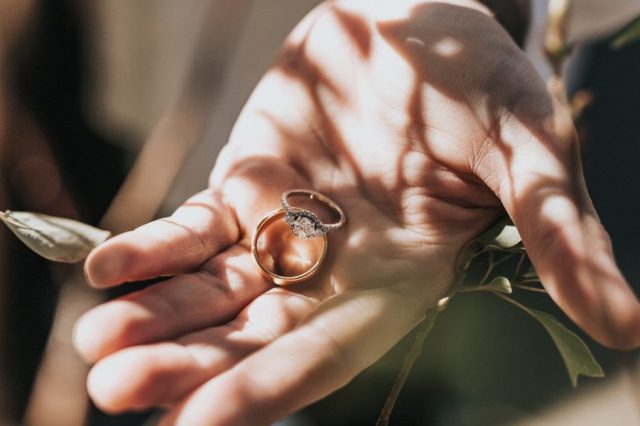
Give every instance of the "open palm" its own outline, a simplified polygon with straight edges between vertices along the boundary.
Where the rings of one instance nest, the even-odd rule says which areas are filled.
[[[583,184],[573,130],[566,114],[553,102],[528,61],[486,10],[471,1],[458,3],[349,1],[324,4],[310,14],[290,35],[279,58],[253,93],[212,173],[209,189],[191,198],[171,216],[116,237],[95,250],[86,263],[88,278],[100,287],[171,274],[173,278],[93,309],[80,320],[75,334],[78,350],[95,365],[89,377],[89,391],[97,405],[110,412],[161,406],[172,407],[165,422],[183,424],[266,424],[338,389],[381,356],[416,325],[453,283],[455,258],[464,244],[496,220],[506,209],[518,227],[546,288],[568,315],[595,338],[613,347],[634,347],[640,343],[639,304],[615,266],[608,239],[598,221]],[[259,219],[278,206],[281,193],[294,188],[312,188],[333,198],[346,212],[347,225],[329,236],[329,254],[319,275],[303,284],[277,288],[260,275],[250,256],[249,243]]]

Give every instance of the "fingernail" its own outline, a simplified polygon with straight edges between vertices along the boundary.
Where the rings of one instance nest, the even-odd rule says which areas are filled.
[[[98,358],[98,343],[95,337],[95,332],[88,327],[89,323],[83,321],[84,315],[74,325],[72,335],[72,341],[75,349],[86,363],[94,363]]]
[[[124,262],[124,258],[117,253],[103,252],[89,258],[85,266],[85,274],[90,284],[96,287],[105,287],[117,284],[122,280],[121,276],[123,271]]]

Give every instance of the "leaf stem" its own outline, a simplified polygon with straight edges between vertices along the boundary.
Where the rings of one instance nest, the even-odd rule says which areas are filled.
[[[494,267],[494,254],[491,250],[489,253],[488,265],[486,270],[481,280],[480,281],[480,285],[484,285]]]
[[[571,0],[550,0],[548,4],[548,22],[543,47],[552,68],[555,76],[560,76],[562,71],[562,66],[566,58],[568,49],[566,38],[569,12]]]
[[[529,291],[537,292],[542,293],[546,293],[548,292],[544,289],[531,286],[524,285],[522,284],[512,283],[511,286],[517,288]]]
[[[515,253],[511,252],[510,253],[506,255],[494,262],[492,266],[494,268],[498,265],[512,258]]]
[[[419,326],[411,348],[407,354],[400,370],[386,400],[375,426],[388,426],[391,413],[394,407],[401,390],[405,383],[413,365],[422,351],[426,337],[433,327],[436,318],[438,314],[438,310],[434,308],[427,311],[425,318]]]
[[[526,253],[522,253],[519,259],[514,272],[514,277],[517,277],[521,269],[523,263],[526,257]]]
[[[493,291],[494,294],[498,297],[499,297],[520,308],[529,314],[535,317],[529,308],[528,308],[524,305],[509,297],[505,296],[505,295],[495,291]]]
[[[484,247],[482,247],[482,248],[471,255],[470,259],[473,259],[488,251],[486,246]]]
[[[466,285],[468,286],[463,286],[459,288],[456,292],[459,293],[469,293],[479,291],[495,291],[491,286],[487,285],[480,285],[472,286]]]

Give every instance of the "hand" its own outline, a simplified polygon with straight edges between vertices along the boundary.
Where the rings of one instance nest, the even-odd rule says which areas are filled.
[[[530,63],[483,7],[472,1],[456,1],[456,5],[421,1],[350,1],[322,4],[291,33],[281,55],[251,96],[212,172],[209,189],[191,198],[171,216],[111,239],[92,253],[86,264],[87,277],[99,288],[162,275],[176,275],[164,282],[95,308],[80,319],[75,335],[78,351],[94,365],[88,380],[89,392],[98,406],[111,413],[160,405],[169,407],[166,424],[256,425],[270,423],[336,390],[385,353],[423,318],[426,310],[451,288],[457,254],[465,243],[493,223],[506,210],[518,228],[541,279],[551,296],[580,327],[606,346],[630,348],[640,345],[640,306],[616,266],[607,235],[598,220],[585,189],[574,131],[567,113],[552,100]],[[348,217],[348,225],[330,235],[329,255],[319,276],[302,285],[275,287],[261,276],[250,258],[249,241],[260,217],[279,206],[280,193],[292,188],[313,188],[339,202]]]

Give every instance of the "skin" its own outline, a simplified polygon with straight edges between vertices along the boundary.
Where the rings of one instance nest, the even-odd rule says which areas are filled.
[[[289,36],[279,57],[252,94],[213,170],[208,189],[190,199],[171,216],[115,237],[93,251],[86,263],[87,277],[96,288],[114,286],[128,281],[171,275],[166,281],[94,308],[79,320],[75,334],[76,348],[93,367],[88,379],[89,394],[100,408],[113,413],[162,405],[170,409],[162,424],[241,425],[267,424],[333,392],[379,358],[416,325],[453,284],[455,258],[464,244],[492,224],[506,210],[519,230],[546,290],[562,309],[596,341],[613,348],[630,349],[640,345],[640,305],[615,264],[607,234],[599,222],[583,183],[575,133],[568,115],[551,97],[530,63],[486,9],[472,1],[447,2],[350,0],[323,4],[307,16]],[[258,220],[279,205],[280,193],[293,188],[312,188],[334,199],[346,211],[347,225],[329,236],[329,254],[319,275],[301,285],[277,287],[261,276],[250,258],[249,243]],[[277,260],[283,268],[294,268],[314,252],[294,242]]]

